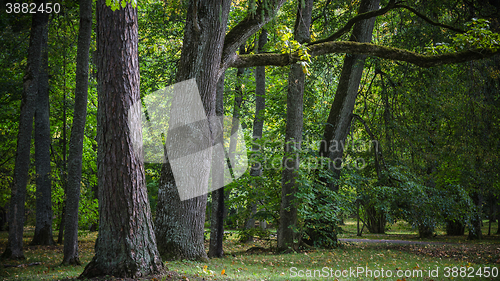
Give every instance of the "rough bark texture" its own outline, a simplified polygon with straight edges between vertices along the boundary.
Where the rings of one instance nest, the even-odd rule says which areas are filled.
[[[38,86],[38,79],[41,62],[41,54],[43,35],[43,30],[48,22],[48,14],[36,13],[32,17],[32,24],[26,71],[23,80],[23,91],[19,123],[19,130],[17,138],[17,146],[13,182],[11,188],[11,196],[8,215],[9,217],[9,233],[7,245],[2,257],[10,259],[23,259],[23,229],[24,223],[26,190],[30,160],[30,155],[31,137],[33,126],[33,120],[35,112]],[[35,1],[36,5],[45,4],[45,1]]]
[[[222,257],[224,253],[223,250],[224,222],[225,204],[224,187],[222,187],[212,192],[212,213],[211,222],[210,237],[208,257],[212,258],[215,257]],[[225,76],[224,73],[218,81],[216,93],[216,115],[220,117],[224,115],[223,101],[224,85]],[[224,185],[224,174],[215,169],[212,173],[212,185],[220,186]],[[217,154],[212,156],[213,166],[224,166],[225,159],[224,155]],[[223,143],[223,133],[215,137],[214,142],[219,143]]]
[[[293,64],[290,68],[288,79],[287,106],[287,115],[283,163],[282,182],[282,188],[280,212],[280,219],[278,231],[278,239],[277,246],[279,251],[286,250],[294,247],[294,241],[296,237],[297,209],[295,198],[297,187],[295,180],[299,166],[299,156],[296,150],[300,150],[302,138],[303,120],[303,98],[305,79],[305,74],[301,65]],[[310,40],[310,28],[313,4],[313,0],[306,0],[299,2],[294,34],[295,40],[300,43],[304,43]]]
[[[220,1],[212,0],[208,1],[191,1],[188,10],[184,34],[182,54],[176,79],[179,82],[196,77],[199,92],[207,117],[215,116],[216,86],[220,76],[220,65],[229,10],[231,1],[227,0]],[[181,259],[202,260],[207,258],[203,242],[205,215],[207,196],[203,195],[192,199],[181,201],[178,192],[168,158],[162,169],[159,186],[157,211],[155,229],[158,239],[158,249],[165,260]],[[207,158],[196,163],[196,168],[209,172],[211,159]],[[176,138],[171,134],[167,134],[167,141]],[[208,185],[208,177],[205,183],[201,183]]]
[[[360,82],[364,67],[365,55],[352,55],[348,54],[345,58],[337,89],[327,121],[325,129],[323,141],[321,142],[319,154],[322,157],[327,157],[332,161],[328,168],[334,173],[334,177],[339,179],[341,169],[344,144],[351,121]],[[350,40],[360,42],[369,42],[371,40],[375,18],[371,18],[360,22],[355,25]],[[380,0],[364,0],[360,2],[359,13],[364,13],[378,8]],[[338,186],[333,182],[329,184],[331,189],[338,190]]]
[[[130,110],[131,106],[140,99],[139,86],[137,9],[129,5],[113,12],[102,0],[97,2],[97,37],[98,67],[98,170],[100,223],[94,258],[86,267],[81,277],[105,276],[126,277],[134,278],[160,272],[163,267],[157,248],[145,182],[144,165],[141,152],[134,150],[133,142],[142,140],[141,119],[140,112]]]
[[[41,66],[38,83],[38,90],[35,117],[35,155],[36,177],[36,218],[35,233],[31,245],[51,245],[55,244],[52,233],[52,218],[51,185],[50,174],[51,170],[50,155],[51,135],[50,137],[49,100],[48,49],[47,40],[48,42],[48,25],[45,25],[42,32],[42,53]]]
[[[77,51],[77,55],[75,95],[74,115],[69,147],[68,167],[67,198],[64,240],[64,251],[63,264],[80,264],[78,246],[78,214],[80,195],[80,185],[81,179],[83,143],[87,109],[89,51],[92,27],[92,0],[80,0],[80,22]]]

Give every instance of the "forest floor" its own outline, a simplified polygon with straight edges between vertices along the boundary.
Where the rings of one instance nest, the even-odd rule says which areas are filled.
[[[160,276],[152,276],[142,279],[159,281],[176,280],[381,280],[498,280],[500,275],[500,235],[486,236],[488,230],[486,222],[483,229],[484,239],[480,241],[468,241],[465,236],[443,236],[442,230],[438,229],[437,236],[431,239],[418,239],[415,231],[404,222],[393,224],[386,234],[374,234],[364,233],[362,237],[356,236],[356,222],[347,220],[339,236],[343,239],[366,239],[375,241],[342,242],[338,248],[329,250],[325,249],[308,249],[298,252],[286,254],[276,254],[271,250],[276,243],[275,239],[265,240],[257,239],[249,243],[240,243],[234,233],[230,230],[224,243],[225,257],[220,259],[212,259],[205,262],[183,261],[173,261],[165,262],[168,272]],[[4,265],[22,265],[18,267],[0,267],[0,280],[66,280],[76,278],[93,256],[94,243],[98,232],[81,231],[79,241],[81,266],[61,266],[63,246],[29,246],[33,233],[33,228],[26,228],[24,241],[26,261],[0,261]],[[424,244],[378,243],[384,239],[413,242],[427,242]],[[0,251],[4,251],[7,241],[7,232],[0,232]],[[133,280],[109,277],[93,280]],[[492,225],[492,233],[496,232],[497,223]],[[40,264],[27,266],[34,263]]]

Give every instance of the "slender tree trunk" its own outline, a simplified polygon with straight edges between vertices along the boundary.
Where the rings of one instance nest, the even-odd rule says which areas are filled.
[[[23,92],[19,124],[19,130],[17,138],[17,147],[13,181],[11,188],[11,196],[9,208],[9,233],[7,245],[2,257],[10,259],[23,259],[23,230],[24,224],[26,188],[28,180],[28,176],[30,160],[31,137],[33,126],[33,121],[35,112],[38,87],[39,72],[41,64],[41,56],[43,36],[43,30],[48,22],[48,14],[42,13],[35,13],[32,17],[32,26],[30,36],[30,43],[27,62],[26,73],[23,79]],[[36,5],[45,4],[45,1],[35,1]]]
[[[483,238],[482,231],[481,226],[482,228],[482,211],[483,197],[481,188],[478,188],[478,190],[474,192],[471,196],[474,203],[476,207],[476,210],[472,216],[471,221],[471,226],[473,226],[469,228],[468,240],[480,240]]]
[[[303,122],[303,98],[305,79],[305,74],[301,65],[293,64],[290,68],[288,80],[287,105],[287,116],[283,164],[282,181],[282,188],[280,214],[280,221],[278,231],[278,242],[277,246],[280,251],[294,248],[294,242],[296,238],[297,208],[295,200],[295,194],[297,190],[296,178],[299,165],[299,156],[296,151],[301,149]],[[302,44],[310,40],[310,28],[313,4],[313,0],[307,0],[299,2],[294,34],[295,40]]]
[[[67,192],[67,132],[67,114],[66,91],[66,46],[64,46],[63,61],[63,71],[64,75],[63,82],[63,112],[62,121],[63,125],[62,132],[62,137],[60,143],[62,150],[62,176],[61,174],[63,188],[64,192],[64,197],[63,204],[61,212],[61,220],[59,228],[57,244],[63,243],[66,215],[66,210],[67,198],[66,200]]]
[[[245,74],[245,68],[238,68],[236,76],[236,82],[234,103],[233,110],[233,119],[231,129],[231,133],[229,149],[229,154],[231,158],[231,163],[234,163],[234,151],[236,150],[237,142],[237,138],[236,133],[238,129],[239,125],[240,112],[243,101],[243,77]],[[252,201],[247,203],[247,209],[248,215],[246,218],[244,226],[245,229],[249,229],[254,228],[255,220],[253,217],[256,211],[256,203]],[[239,54],[246,54],[245,44],[240,46]],[[244,242],[248,242],[253,240],[253,238],[250,234]]]
[[[78,248],[78,215],[80,195],[80,185],[81,179],[83,143],[87,109],[88,83],[89,53],[92,25],[92,0],[80,0],[80,24],[77,51],[76,81],[75,92],[75,99],[73,123],[69,146],[68,169],[67,196],[64,241],[64,251],[63,264],[80,264]]]
[[[321,142],[319,154],[322,157],[330,157],[329,169],[334,173],[335,178],[340,178],[340,174],[345,141],[351,121],[360,82],[364,66],[366,55],[354,55],[346,54],[338,86],[327,121],[325,129],[323,142]],[[360,22],[354,25],[350,40],[360,42],[370,42],[371,40],[375,18],[371,18]],[[361,0],[358,14],[378,9],[381,0]],[[338,190],[338,186],[333,182],[328,184],[332,190]]]
[[[264,116],[265,110],[266,79],[265,72],[265,66],[257,66],[255,72],[256,87],[255,94],[256,107],[255,110],[255,117],[253,127],[253,140],[261,139],[263,135]],[[264,47],[267,42],[267,36],[268,34],[266,29],[262,29],[258,42],[258,53],[264,52]],[[257,177],[262,175],[262,164],[253,165],[250,172],[251,176]],[[258,145],[252,146],[252,150],[257,151],[262,148]]]
[[[63,202],[63,206],[61,212],[61,221],[59,225],[58,237],[57,242],[59,244],[63,243],[64,231],[66,216],[65,217],[66,209],[66,199],[64,199]],[[64,193],[66,196],[66,187],[64,187]],[[65,180],[63,180],[64,183],[62,184],[66,185]]]
[[[465,229],[465,225],[460,221],[451,221],[451,220],[446,222],[446,235],[452,236],[457,235],[464,235]]]
[[[190,2],[188,10],[184,34],[182,54],[176,79],[178,83],[191,78],[196,78],[202,103],[208,118],[215,116],[216,86],[219,79],[220,64],[222,56],[222,47],[224,43],[227,20],[231,1],[227,0],[211,0],[203,1],[195,0]],[[158,249],[165,260],[180,259],[203,260],[207,258],[203,242],[203,236],[207,195],[202,195],[194,198],[181,201],[168,158],[162,169],[159,187],[158,202],[155,230],[158,238]],[[209,154],[207,159],[199,159],[199,163],[194,163],[199,174],[208,174],[211,161]],[[208,178],[199,181],[201,186],[192,187],[198,189],[208,185]],[[170,132],[167,136],[167,142],[176,137]],[[192,147],[192,151],[196,151],[197,147]]]
[[[42,57],[38,83],[38,90],[35,117],[35,148],[36,184],[36,218],[35,233],[31,245],[51,245],[55,244],[52,232],[52,218],[53,214],[52,209],[50,171],[51,173],[50,153],[51,135],[50,137],[49,98],[48,51],[48,24],[44,26],[42,33]]]
[[[225,201],[224,190],[224,173],[220,173],[219,169],[212,169],[212,186],[221,186],[223,187],[212,192],[212,213],[211,224],[210,239],[208,257],[212,258],[215,257],[222,257],[224,253],[223,248],[224,222]],[[217,85],[216,100],[216,115],[221,118],[220,121],[223,122],[224,111],[223,104],[224,82],[225,76],[223,73]],[[225,156],[220,154],[214,154],[212,160],[214,164],[211,166],[224,166]],[[220,134],[213,140],[217,143],[223,143],[224,141],[223,134]],[[222,129],[223,123],[220,125]]]
[[[255,70],[256,87],[255,94],[255,115],[253,127],[253,139],[256,140],[261,139],[263,134],[263,130],[264,118],[263,118],[265,107],[265,66],[258,66]],[[250,174],[253,178],[254,183],[253,186],[257,186],[257,181],[256,177],[260,177],[262,174],[262,163],[256,163],[251,166]],[[267,42],[267,29],[262,29],[257,42],[258,44],[258,53],[264,52],[264,46]],[[255,219],[252,218],[255,214],[257,210],[257,202],[253,202],[250,207],[251,211],[251,216],[246,223],[245,228],[255,228]],[[253,145],[252,150],[257,153],[261,147],[258,145]],[[252,241],[254,237],[249,236],[247,241]],[[259,192],[260,188],[255,188],[253,192]]]
[[[139,83],[138,42],[137,9],[128,4],[124,8],[114,11],[102,0],[97,2],[97,50],[99,55],[98,70],[98,153],[99,211],[100,218],[99,232],[95,248],[95,255],[80,277],[109,276],[135,278],[157,273],[164,269],[157,248],[145,182],[144,164],[141,151],[134,151],[134,144],[142,142],[141,116],[140,111],[132,110],[131,106],[140,100]]]
[[[254,141],[262,138],[263,134],[264,117],[265,109],[266,80],[265,70],[265,66],[258,66],[255,70],[256,89],[255,92],[255,101],[256,105],[255,110],[255,117],[253,127],[253,134],[252,134]],[[262,163],[257,163],[251,166],[250,174],[253,178],[254,184],[252,185],[256,187],[257,192],[262,192],[262,189],[257,187],[257,177],[262,176]],[[267,42],[268,38],[267,39],[268,33],[266,29],[262,29],[258,39],[258,53],[264,52],[264,47]],[[266,229],[266,221],[260,219],[259,224],[262,229]],[[258,152],[259,149],[265,149],[255,144],[252,148],[253,152]],[[263,154],[263,151],[259,152]]]

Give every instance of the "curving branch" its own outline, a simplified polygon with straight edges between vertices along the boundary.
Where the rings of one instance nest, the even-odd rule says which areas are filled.
[[[221,63],[221,73],[227,69],[237,57],[236,52],[241,45],[245,43],[248,38],[254,34],[273,18],[277,12],[286,1],[287,0],[275,0],[269,1],[266,8],[261,3],[254,14],[250,14],[235,26],[226,34],[223,49]]]
[[[429,18],[423,14],[417,11],[413,8],[405,5],[401,5],[400,4],[396,5],[396,8],[401,8],[406,9],[422,19],[428,23],[432,25],[441,27],[454,31],[458,33],[465,33],[465,31],[459,28],[458,28],[448,25],[438,22],[436,22]]]
[[[394,0],[390,0],[388,4],[384,7],[380,9],[360,14],[350,19],[346,24],[346,25],[330,36],[324,39],[318,40],[309,44],[308,46],[336,40],[346,33],[350,31],[354,24],[360,21],[379,16],[383,15],[391,10],[400,8],[405,9],[413,13],[417,16],[421,18],[428,23],[432,25],[442,27],[454,31],[458,33],[464,33],[465,31],[459,28],[458,28],[438,22],[434,21],[428,17],[409,6],[401,4]]]
[[[335,40],[339,38],[344,34],[350,31],[354,24],[361,21],[382,15],[395,8],[396,4],[395,0],[390,0],[386,7],[377,10],[371,11],[364,13],[362,13],[350,19],[346,24],[346,25],[330,36],[324,39],[318,40],[309,44],[309,46],[323,43]]]
[[[403,49],[378,45],[369,43],[361,43],[349,41],[341,41],[339,42],[327,42],[309,46],[309,54],[313,57],[323,55],[336,53],[359,54],[373,56],[386,59],[408,62],[415,65],[426,68],[441,65],[459,63],[491,57],[500,52],[487,49],[475,49],[458,52],[435,55],[425,55]],[[264,66],[268,65],[275,66],[284,66],[293,64],[301,61],[297,51],[290,54],[266,53],[247,55],[240,55],[229,65],[232,67],[243,67]]]

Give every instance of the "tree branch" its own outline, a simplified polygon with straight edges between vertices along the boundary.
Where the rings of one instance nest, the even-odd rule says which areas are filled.
[[[403,8],[413,13],[417,16],[421,18],[428,23],[432,25],[441,27],[454,31],[458,33],[464,33],[465,31],[461,29],[448,25],[438,22],[436,22],[432,20],[423,14],[417,11],[413,8],[405,5],[401,5],[400,4],[396,5],[396,8]]]
[[[313,45],[333,41],[339,38],[344,34],[350,31],[354,24],[360,21],[368,19],[374,17],[380,16],[386,13],[391,10],[395,9],[400,8],[406,9],[422,19],[428,23],[432,25],[442,27],[454,31],[458,33],[464,33],[465,31],[461,29],[448,25],[442,23],[436,22],[409,6],[400,4],[395,2],[395,0],[390,0],[386,7],[377,10],[368,12],[360,14],[352,18],[347,22],[345,26],[327,38],[316,41],[309,44],[309,45]]]
[[[309,53],[312,57],[329,54],[338,53],[357,54],[373,56],[385,59],[408,62],[415,65],[426,68],[441,65],[458,63],[491,57],[499,52],[488,49],[476,49],[459,52],[434,55],[425,55],[402,49],[384,46],[368,43],[361,43],[349,41],[342,41],[338,42],[329,42],[313,45],[309,47]],[[268,65],[277,66],[284,66],[299,62],[300,58],[297,51],[289,54],[266,53],[236,56],[235,60],[230,64],[230,67],[243,67],[264,66]]]
[[[267,0],[273,3],[267,3],[271,7],[266,8],[261,5],[258,6],[254,15],[249,14],[246,18],[241,21],[226,34],[223,49],[221,63],[221,72],[224,72],[232,63],[237,58],[236,52],[241,45],[246,42],[247,39],[254,34],[273,18],[277,12],[286,1],[287,0],[272,0],[274,1]]]
[[[376,10],[360,14],[352,18],[347,22],[345,26],[327,38],[315,41],[309,44],[309,46],[327,42],[336,40],[344,34],[350,31],[354,24],[363,20],[369,19],[373,17],[379,16],[384,14],[397,6],[395,0],[390,0],[388,4],[383,8]]]

